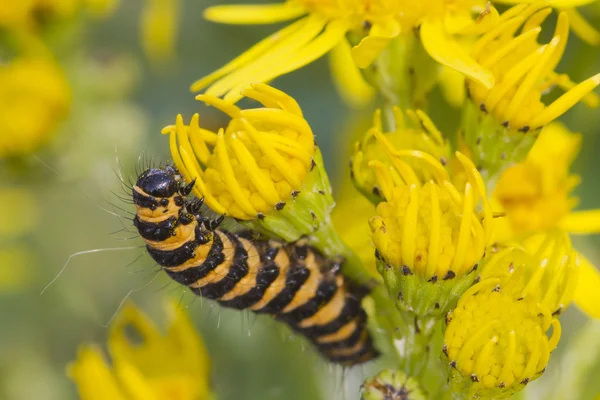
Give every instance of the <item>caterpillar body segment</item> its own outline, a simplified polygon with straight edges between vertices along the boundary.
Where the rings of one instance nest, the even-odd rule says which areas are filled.
[[[152,168],[142,173],[133,189],[133,199],[137,209],[134,224],[145,242],[150,255],[175,281],[188,287],[196,294],[216,301],[223,306],[238,309],[249,309],[257,313],[269,314],[286,323],[294,330],[309,339],[328,360],[348,366],[368,361],[378,356],[366,326],[366,315],[361,306],[361,300],[368,291],[348,281],[340,272],[343,259],[325,257],[304,240],[290,243],[254,238],[251,232],[235,233],[218,228],[222,219],[210,220],[200,213],[201,200],[189,200],[185,197],[192,191],[193,183],[185,185],[175,169],[167,167],[163,169]]]

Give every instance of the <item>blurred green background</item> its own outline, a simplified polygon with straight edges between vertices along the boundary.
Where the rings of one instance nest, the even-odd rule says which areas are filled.
[[[65,375],[65,366],[75,358],[78,345],[85,342],[106,343],[107,323],[127,296],[158,321],[163,320],[162,306],[165,295],[181,299],[204,338],[212,361],[212,383],[220,399],[357,399],[360,382],[373,371],[372,365],[347,371],[324,363],[302,339],[271,319],[224,309],[193,297],[156,268],[143,250],[142,241],[129,229],[132,207],[119,198],[130,195],[119,185],[119,173],[128,181],[135,180],[135,173],[147,160],[168,161],[168,138],[159,134],[162,127],[173,122],[177,112],[187,117],[200,110],[202,123],[210,128],[222,125],[226,119],[194,100],[187,87],[196,79],[209,73],[278,27],[219,26],[202,20],[202,9],[221,1],[182,0],[176,58],[167,65],[156,65],[147,61],[141,51],[138,19],[145,2],[141,0],[123,0],[114,14],[104,20],[79,22],[62,32],[59,56],[74,92],[71,113],[47,148],[17,164],[2,165],[1,183],[22,188],[31,193],[38,209],[36,231],[17,240],[1,239],[10,245],[24,245],[31,258],[18,267],[25,271],[20,283],[0,290],[0,399],[23,400],[35,399],[65,400],[78,398],[73,384]],[[354,111],[344,106],[332,85],[326,58],[276,81],[274,85],[293,95],[299,101],[323,151],[330,176],[336,186],[346,169],[350,137],[368,125],[372,109]],[[600,187],[598,183],[600,144],[600,112],[578,105],[561,118],[572,130],[585,133],[583,149],[572,170],[584,178],[576,193],[581,199],[580,209],[600,208]],[[600,52],[572,35],[559,71],[568,73],[577,82],[600,71]],[[534,394],[550,379],[560,379],[569,367],[560,363],[561,353],[572,341],[586,319],[573,307],[562,318],[564,335],[546,375],[531,385]],[[432,95],[429,114],[440,128],[449,132],[457,126],[458,112],[443,103],[437,89]],[[600,265],[600,236],[574,238],[576,247]],[[594,373],[582,382],[585,400],[600,392],[600,361],[596,357]],[[39,293],[59,272],[71,255],[85,250],[123,248],[121,251],[106,250],[74,257],[60,277],[43,294]],[[600,5],[583,10],[591,24],[600,27]]]

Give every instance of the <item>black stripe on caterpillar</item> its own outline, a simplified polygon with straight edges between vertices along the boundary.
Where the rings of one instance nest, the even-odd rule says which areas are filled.
[[[286,323],[294,330],[309,339],[328,361],[349,366],[369,361],[378,355],[366,326],[366,315],[360,301],[369,291],[349,281],[340,272],[344,260],[339,257],[327,258],[303,239],[293,243],[256,239],[251,232],[235,233],[217,228],[223,218],[212,220],[204,217],[200,211],[201,200],[187,198],[195,182],[186,185],[173,167],[148,169],[140,175],[133,189],[133,200],[137,210],[134,223],[147,246],[148,252],[173,280],[188,287],[196,294],[216,301],[223,306],[269,314]]]

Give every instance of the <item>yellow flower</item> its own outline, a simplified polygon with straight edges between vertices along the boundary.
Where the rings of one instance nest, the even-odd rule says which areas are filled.
[[[569,196],[579,182],[579,176],[569,175],[569,168],[579,149],[581,141],[581,135],[570,133],[562,124],[554,123],[545,127],[524,162],[520,163],[508,168],[499,179],[494,195],[495,200],[506,210],[506,218],[501,218],[509,224],[499,224],[498,239],[503,240],[533,232],[546,231],[555,228],[574,234],[591,234],[600,232],[600,210],[572,211],[578,200]],[[578,258],[581,265],[581,276],[575,295],[575,302],[587,313],[600,319],[600,273],[586,258],[579,254]]]
[[[381,142],[389,160],[388,165],[377,159],[369,163],[375,170],[376,180],[385,200],[377,205],[377,215],[369,220],[373,242],[377,250],[378,270],[382,276],[391,296],[398,299],[398,306],[421,316],[442,314],[448,311],[457,299],[475,280],[477,268],[491,239],[492,215],[482,178],[470,160],[461,153],[456,153],[457,160],[463,167],[467,180],[462,193],[451,183],[451,176],[440,161],[429,154],[419,150],[396,150],[383,134],[375,132],[375,137]],[[477,209],[480,199],[483,207],[483,222]],[[414,168],[408,162],[417,164]]]
[[[473,100],[484,113],[492,115],[495,121],[513,132],[519,131],[526,132],[540,128],[560,116],[592,91],[600,82],[600,73],[577,85],[571,81],[567,75],[559,74],[554,71],[562,56],[566,46],[569,30],[569,19],[566,12],[560,12],[553,39],[547,44],[541,45],[536,41],[541,31],[540,26],[552,11],[543,1],[528,5],[518,5],[506,11],[491,28],[481,36],[474,46],[472,56],[481,66],[490,70],[494,76],[496,84],[493,88],[487,87],[472,79],[468,79],[468,90]],[[546,105],[542,100],[542,96],[554,85],[568,91],[550,104]],[[591,106],[597,106],[598,102],[597,96],[591,95],[583,100]]]
[[[480,280],[499,278],[505,287],[505,292],[509,292],[516,298],[522,298],[526,296],[537,296],[539,304],[545,308],[554,315],[558,315],[572,302],[579,275],[579,264],[577,260],[576,252],[572,249],[570,238],[567,234],[558,230],[554,230],[544,233],[530,235],[521,240],[519,244],[510,242],[491,248],[484,260]]]
[[[507,218],[515,234],[520,234],[535,231],[546,230],[556,226],[577,204],[577,199],[569,196],[580,180],[579,176],[569,174],[569,168],[578,153],[581,143],[581,134],[571,134],[565,126],[557,122],[545,127],[524,162],[516,164],[506,169],[501,176],[496,187],[494,196],[507,212]]]
[[[194,193],[199,197],[203,197],[207,205],[215,212],[243,220],[261,218],[274,210],[282,210],[288,201],[299,194],[306,176],[312,168],[315,151],[314,137],[310,127],[302,115],[302,111],[294,99],[282,92],[264,84],[256,84],[243,90],[244,96],[259,101],[265,107],[243,110],[214,96],[200,95],[196,98],[216,107],[230,116],[231,120],[227,127],[216,133],[200,128],[198,114],[194,115],[189,126],[184,126],[182,117],[178,115],[176,125],[164,128],[163,133],[170,134],[171,152],[176,165],[187,181],[195,180]]]
[[[404,274],[416,274],[425,280],[449,279],[466,275],[476,268],[491,238],[491,210],[487,200],[482,179],[469,159],[460,153],[456,155],[467,172],[468,180],[462,194],[450,181],[450,177],[440,162],[424,153],[417,151],[402,151],[387,147],[393,166],[386,168],[381,162],[373,161],[385,201],[378,204],[377,209],[378,216],[371,219],[370,223],[376,248],[385,261],[393,267],[402,269]],[[435,179],[422,182],[404,160],[412,157],[429,164]],[[482,222],[476,208],[481,198],[485,215]]]
[[[600,33],[596,28],[589,24],[579,12],[576,7],[587,5],[595,2],[597,0],[546,0],[545,3],[550,6],[557,8],[566,12],[572,24],[573,31],[582,39],[592,45],[600,45]],[[502,4],[512,4],[533,3],[538,0],[530,0],[526,1],[522,0],[495,0],[494,3]]]
[[[478,65],[458,44],[452,35],[457,33],[466,34],[478,32],[498,15],[495,11],[485,7],[485,1],[475,0],[438,0],[430,2],[379,0],[293,0],[282,4],[262,5],[226,5],[207,8],[205,18],[216,22],[234,24],[269,24],[303,17],[263,40],[215,72],[199,80],[192,85],[192,91],[198,91],[208,86],[207,94],[224,98],[229,101],[239,101],[241,89],[251,82],[265,82],[305,66],[339,46],[349,46],[345,43],[347,35],[359,39],[351,51],[356,66],[366,68],[372,63],[393,38],[403,33],[412,35],[413,29],[420,27],[424,47],[435,60],[460,71],[491,89],[494,82],[492,74]],[[476,13],[482,13],[478,19],[472,19]]]
[[[208,385],[209,361],[201,339],[194,329],[191,320],[182,309],[173,302],[167,308],[170,319],[170,324],[166,334],[160,333],[149,318],[132,304],[125,305],[111,326],[108,346],[112,359],[112,368],[106,361],[100,348],[94,345],[84,345],[80,347],[77,359],[68,368],[68,374],[76,383],[82,400],[102,400],[106,399],[131,400],[135,399],[208,400],[213,398]]]
[[[142,44],[146,55],[153,61],[158,62],[164,62],[174,58],[175,44],[178,27],[178,12],[180,7],[179,0],[146,0],[146,5],[142,11],[141,15],[140,32]]]
[[[94,15],[104,15],[110,13],[116,6],[118,0],[21,0],[17,1],[5,1],[0,8],[0,25],[15,31],[35,29],[40,27],[44,22],[71,18],[82,9],[90,10]]]
[[[70,101],[70,91],[63,73],[55,63],[48,59],[16,58],[10,62],[0,66],[0,130],[2,134],[0,138],[0,158],[11,156],[17,156],[32,152],[49,140],[58,123],[63,119],[69,107]]]
[[[392,147],[399,150],[417,150],[428,154],[444,165],[449,159],[449,144],[426,113],[420,110],[407,110],[404,114],[400,108],[393,107],[393,117],[395,128],[394,132],[383,132],[381,110],[377,110],[374,114],[372,127],[354,146],[354,153],[351,159],[351,176],[357,188],[368,198],[377,203],[382,200],[381,189],[378,185],[374,169],[368,166],[373,161],[379,161],[385,164],[390,162],[391,154],[387,151]],[[425,180],[431,179],[432,175],[428,173],[429,169],[416,168],[419,174],[425,174],[421,178]],[[409,166],[416,167],[420,166],[417,160],[405,159]]]
[[[545,370],[551,353],[557,345],[561,334],[560,323],[546,308],[539,304],[537,296],[527,295],[521,298],[516,297],[500,279],[487,279],[473,286],[462,295],[456,307],[446,316],[447,328],[444,335],[444,353],[448,358],[450,369],[450,383],[453,391],[463,393],[466,398],[505,398],[521,389],[529,382],[539,377]],[[554,328],[551,337],[546,336],[550,327]]]

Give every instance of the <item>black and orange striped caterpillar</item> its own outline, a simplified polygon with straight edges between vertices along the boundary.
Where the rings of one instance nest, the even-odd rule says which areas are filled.
[[[133,189],[133,200],[137,210],[134,223],[145,242],[149,254],[175,281],[188,287],[197,295],[216,300],[223,306],[239,309],[249,309],[257,313],[269,314],[286,323],[294,330],[307,337],[327,360],[348,366],[368,361],[378,356],[366,326],[366,316],[360,301],[369,291],[351,282],[340,273],[343,258],[326,258],[316,249],[308,245],[305,239],[292,243],[256,238],[251,232],[235,233],[218,228],[224,218],[211,219],[203,216],[200,210],[202,199],[187,199],[195,182],[185,184],[175,168],[149,168],[140,175]]]

